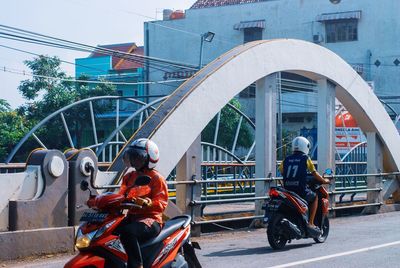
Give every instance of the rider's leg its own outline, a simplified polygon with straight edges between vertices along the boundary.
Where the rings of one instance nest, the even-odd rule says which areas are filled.
[[[314,226],[314,221],[317,210],[318,204],[318,198],[315,198],[313,202],[310,205],[310,212],[309,225]]]
[[[306,189],[305,191],[305,195],[304,197],[308,204],[309,210],[309,226],[311,227],[315,227],[314,222],[318,206],[318,198],[316,194],[316,193],[309,189]]]
[[[124,225],[126,226],[119,226],[118,232],[120,233],[120,239],[125,249],[128,256],[128,260],[127,267],[130,268],[138,268],[143,266],[142,258],[138,238],[143,231],[144,233],[146,225],[143,223],[138,222],[135,222]]]

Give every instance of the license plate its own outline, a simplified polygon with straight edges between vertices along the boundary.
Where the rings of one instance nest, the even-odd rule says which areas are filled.
[[[88,212],[84,212],[80,219],[81,222],[92,222],[90,223],[98,222],[102,222],[107,218],[108,214],[106,213]]]
[[[277,211],[281,204],[281,201],[279,200],[275,200],[271,202],[270,202],[267,206],[266,210],[269,211]]]

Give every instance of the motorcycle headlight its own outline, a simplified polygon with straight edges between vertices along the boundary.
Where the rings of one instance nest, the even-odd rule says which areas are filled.
[[[87,248],[90,244],[90,243],[95,235],[97,231],[97,230],[91,232],[86,234],[82,234],[81,228],[80,230],[79,228],[77,234],[76,239],[75,246],[79,249]]]
[[[115,222],[115,219],[107,224],[98,229],[86,234],[83,234],[80,228],[79,228],[77,233],[75,246],[79,249],[88,248],[91,242],[91,241],[96,239],[103,235],[106,230],[112,226]]]

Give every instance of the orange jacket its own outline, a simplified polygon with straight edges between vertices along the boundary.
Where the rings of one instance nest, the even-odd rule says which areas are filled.
[[[151,180],[147,186],[150,188],[150,192],[144,196],[139,196],[143,198],[148,196],[152,201],[152,206],[143,208],[131,208],[128,212],[131,218],[137,221],[142,221],[149,225],[151,225],[155,221],[162,225],[162,215],[168,203],[168,190],[166,182],[163,176],[155,170],[150,170],[146,169],[146,170],[138,172],[134,171],[129,173],[124,176],[119,193],[124,195],[128,198],[132,198],[139,189],[136,189],[144,186],[133,186],[137,177],[144,175],[150,176]]]

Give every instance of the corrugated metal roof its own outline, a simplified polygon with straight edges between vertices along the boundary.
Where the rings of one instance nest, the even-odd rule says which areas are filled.
[[[236,30],[240,30],[248,28],[259,28],[264,29],[265,27],[265,20],[255,20],[253,21],[243,21],[234,25],[234,29]]]
[[[116,70],[134,69],[137,68],[143,68],[143,64],[139,62],[135,62],[123,59],[119,62],[120,63],[113,68]],[[142,46],[140,47],[138,47],[132,51],[131,52],[132,54],[139,55],[144,55],[144,47]]]
[[[318,16],[316,20],[320,22],[334,20],[354,19],[360,19],[361,17],[361,10],[356,10],[358,11],[339,12],[335,13],[324,13]]]
[[[137,45],[134,43],[125,43],[123,44],[117,44],[103,45],[99,45],[96,47],[102,48],[114,50],[122,52],[128,52],[132,47]],[[96,50],[95,49],[89,57],[101,57],[106,55],[100,51]]]
[[[269,0],[199,0],[193,4],[191,8],[192,9],[198,9],[212,7],[216,7],[232,5],[237,5],[251,3],[264,2]]]
[[[137,47],[135,43],[125,43],[123,44],[100,45],[99,44],[98,48],[103,48],[117,51],[126,53],[130,53],[140,55],[144,55],[144,51],[143,47]],[[134,69],[139,68],[143,68],[143,64],[138,62],[135,62],[131,60],[127,60],[123,58],[116,56],[112,56],[112,65],[113,69],[118,70]],[[105,54],[103,53],[99,50],[94,50],[90,56],[88,57],[92,58],[97,57],[109,56],[109,54]]]

